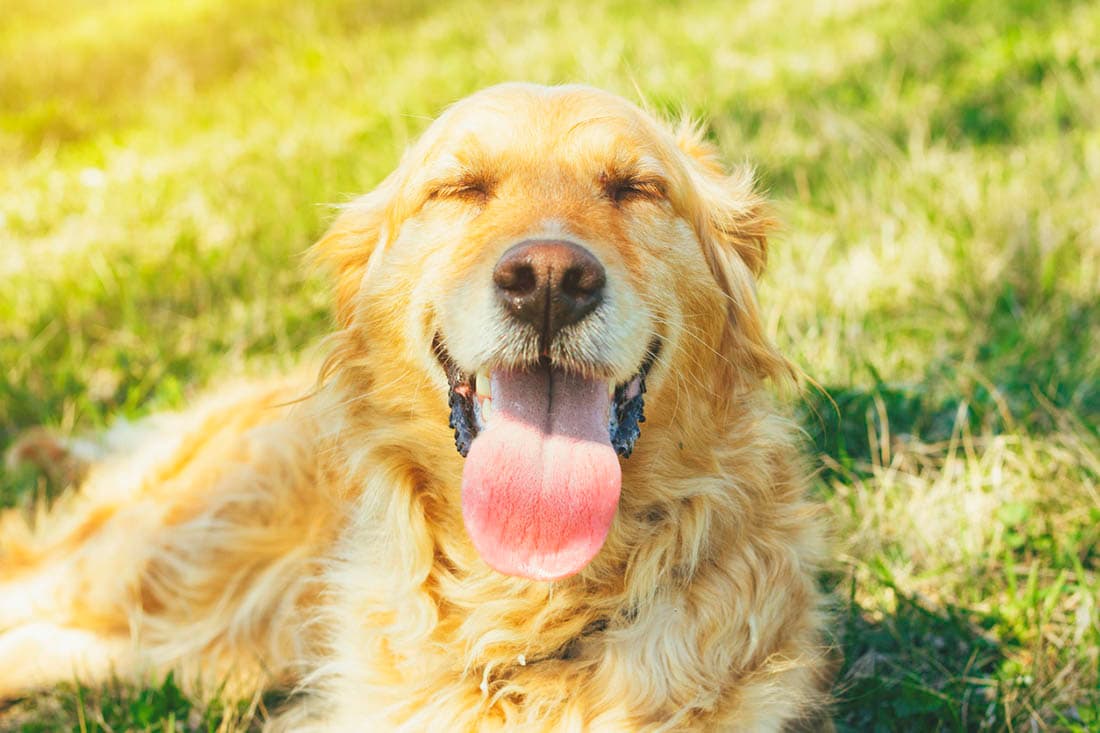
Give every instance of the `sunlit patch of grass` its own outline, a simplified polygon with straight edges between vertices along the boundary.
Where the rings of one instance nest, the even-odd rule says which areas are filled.
[[[116,680],[96,690],[75,684],[62,686],[49,693],[17,702],[0,719],[0,730],[18,730],[22,733],[55,733],[61,730],[71,730],[75,733],[108,733],[125,730],[142,730],[154,733],[176,733],[180,731],[195,733],[244,733],[260,730],[267,710],[263,699],[227,701],[219,690],[201,700],[183,690],[170,672],[160,683],[142,687]]]
[[[699,115],[730,160],[755,162],[787,225],[775,238],[761,294],[773,338],[825,391],[809,388],[801,405],[802,423],[822,465],[814,489],[835,515],[841,562],[829,580],[838,592],[838,639],[846,658],[836,690],[838,722],[849,730],[1098,729],[1098,428],[1100,414],[1100,83],[1100,4],[1067,0],[888,2],[878,0],[658,3],[329,2],[294,0],[100,2],[8,0],[0,36],[0,450],[22,429],[44,423],[70,433],[181,404],[211,380],[233,373],[287,368],[330,327],[324,284],[300,269],[300,254],[324,227],[332,208],[382,179],[405,146],[446,103],[497,80],[586,81],[633,97],[658,111]],[[47,692],[0,716],[30,730],[80,729],[99,717],[113,729],[169,729],[202,710],[201,726],[254,726],[198,699],[176,698],[170,680],[159,686]],[[29,472],[0,472],[0,505],[28,502],[58,490]]]
[[[837,689],[841,720],[862,731],[872,723],[892,729],[903,723],[916,729],[996,730],[1028,721],[1073,730],[1090,730],[1100,712],[1100,554],[1100,442],[1063,414],[1051,416],[1057,429],[1037,439],[1014,434],[977,438],[970,433],[963,404],[952,436],[941,445],[923,444],[911,436],[894,436],[883,417],[871,426],[871,457],[846,470],[835,464],[829,499],[842,543],[845,569],[837,588],[848,596],[841,635],[847,658]]]

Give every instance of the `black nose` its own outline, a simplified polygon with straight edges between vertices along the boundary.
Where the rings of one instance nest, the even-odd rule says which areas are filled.
[[[544,350],[563,327],[580,321],[600,304],[606,280],[605,270],[597,258],[581,246],[566,241],[530,240],[518,244],[507,250],[496,264],[493,275],[497,296],[508,312],[517,319],[533,326],[540,331]]]

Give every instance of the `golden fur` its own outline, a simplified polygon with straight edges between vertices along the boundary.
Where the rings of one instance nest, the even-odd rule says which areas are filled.
[[[817,507],[806,502],[795,427],[775,409],[763,383],[790,377],[790,367],[767,341],[757,310],[753,279],[764,269],[770,220],[745,171],[724,174],[711,147],[690,124],[673,131],[618,97],[587,88],[510,84],[487,89],[453,106],[436,121],[376,190],[347,206],[313,252],[335,272],[337,330],[319,382],[310,374],[230,387],[184,413],[154,417],[106,437],[106,455],[90,464],[80,490],[31,523],[9,511],[0,522],[0,697],[59,680],[180,668],[245,688],[297,684],[300,692],[271,728],[297,730],[779,730],[820,710],[827,679],[815,570],[822,557],[822,524]],[[603,550],[579,575],[550,584],[503,576],[486,567],[467,538],[457,498],[463,465],[447,425],[447,384],[431,343],[438,333],[457,363],[476,367],[504,343],[487,295],[487,272],[510,243],[533,236],[569,236],[586,243],[607,267],[610,294],[606,317],[585,333],[600,359],[572,366],[622,380],[636,369],[652,334],[665,344],[649,380],[647,419],[632,457],[622,460],[623,490],[616,518]],[[18,457],[71,457],[39,432],[15,448]],[[605,187],[624,174],[647,185],[617,201]]]

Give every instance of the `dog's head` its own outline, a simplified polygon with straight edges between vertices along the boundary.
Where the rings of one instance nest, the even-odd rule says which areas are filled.
[[[754,279],[765,265],[768,218],[746,172],[724,174],[712,149],[690,125],[674,132],[617,96],[588,88],[506,84],[479,92],[448,109],[407,152],[398,168],[378,188],[347,207],[314,252],[335,266],[341,343],[334,364],[372,374],[374,400],[387,393],[438,419],[435,442],[453,439],[465,462],[462,471],[462,511],[467,531],[485,562],[503,573],[545,580],[576,574],[600,551],[619,505],[624,464],[633,451],[667,455],[669,450],[698,451],[718,440],[739,395],[757,388],[761,379],[786,372],[788,366],[765,339],[756,309]],[[645,419],[647,439],[635,446]]]

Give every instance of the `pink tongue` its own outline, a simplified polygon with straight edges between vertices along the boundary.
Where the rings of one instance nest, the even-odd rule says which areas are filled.
[[[609,400],[606,383],[542,367],[534,371],[494,373],[492,381],[492,415],[489,423],[473,442],[465,462],[462,484],[463,518],[473,544],[487,564],[502,573],[537,580],[555,580],[577,573],[595,556],[603,544],[615,514],[620,493],[621,469],[607,431]]]

